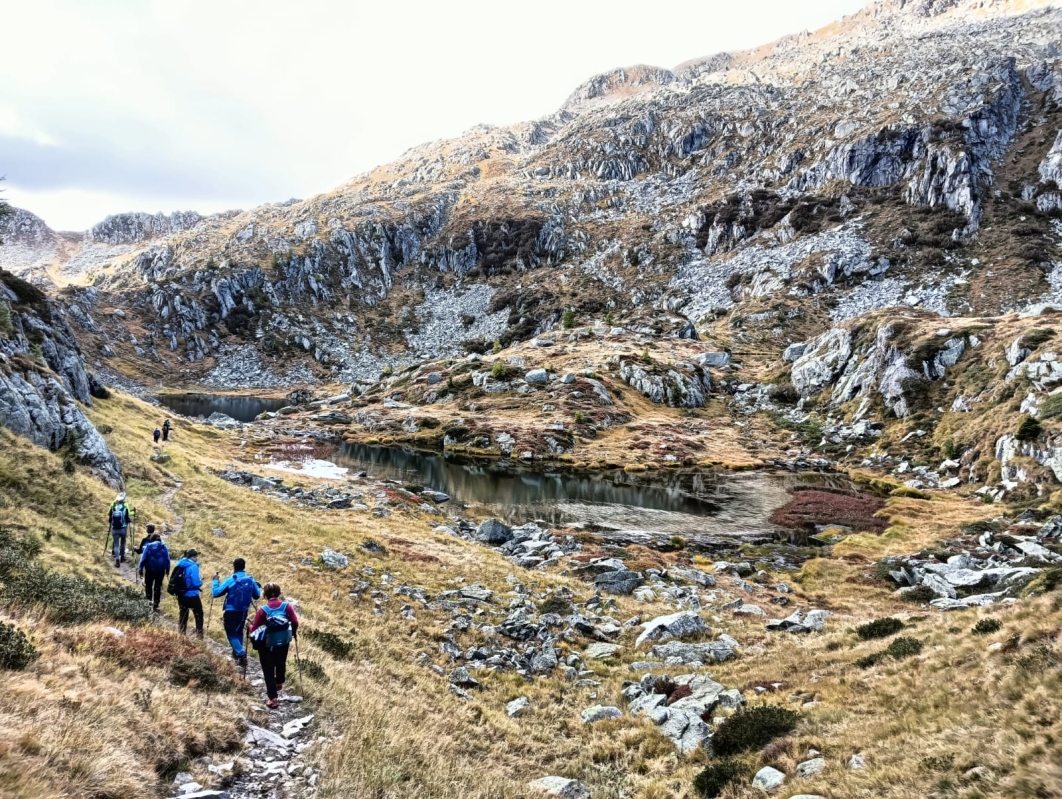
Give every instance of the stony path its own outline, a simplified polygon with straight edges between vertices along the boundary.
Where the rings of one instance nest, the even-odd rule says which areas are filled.
[[[281,695],[279,709],[270,711],[268,725],[262,728],[247,719],[246,747],[237,769],[234,763],[212,763],[207,767],[224,782],[236,771],[227,789],[205,789],[193,780],[190,773],[178,774],[169,795],[186,799],[309,799],[315,794],[319,771],[302,759],[302,753],[313,741],[311,734],[313,715],[302,704],[302,697],[286,689]],[[249,649],[247,680],[259,690],[260,711],[265,714],[264,682],[260,664],[253,650]],[[161,612],[154,623],[176,630],[176,602],[164,593]],[[135,582],[142,592],[143,584],[136,575],[137,556],[130,551],[127,561],[119,566],[119,573],[130,582]],[[205,619],[207,633],[222,631],[221,601],[214,601],[214,617]],[[183,484],[177,479],[174,485],[157,499],[172,513],[174,499]],[[231,658],[231,647],[207,636],[205,643],[218,657]],[[298,670],[293,652],[289,659],[288,686],[295,691],[300,687]],[[181,533],[185,519],[176,515],[174,524],[163,531],[163,538]],[[209,589],[204,595],[204,611],[210,613]],[[139,538],[128,541],[130,548],[139,543]],[[137,536],[142,536],[142,527],[137,527]]]

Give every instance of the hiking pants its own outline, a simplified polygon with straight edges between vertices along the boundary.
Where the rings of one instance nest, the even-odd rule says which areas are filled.
[[[278,695],[277,683],[285,683],[286,671],[286,662],[290,644],[286,644],[271,650],[265,647],[259,650],[260,660],[267,692],[268,699],[276,699]]]
[[[179,608],[178,629],[181,634],[186,634],[187,629],[189,611],[193,614],[195,619],[196,633],[199,638],[203,638],[204,620],[204,615],[201,597],[197,594],[190,596],[182,596],[178,598]]]
[[[162,440],[164,441],[168,441],[169,433],[169,428],[164,427],[162,430]]]
[[[119,529],[111,529],[113,542],[112,549],[112,558],[124,560],[125,556],[128,527],[124,527]]]
[[[246,652],[244,646],[244,628],[246,621],[247,611],[225,610],[223,617],[225,632],[233,651],[234,657],[246,657]]]
[[[148,601],[152,602],[154,610],[158,610],[161,598],[162,586],[166,576],[166,571],[155,571],[145,567],[143,571],[144,577],[145,596]]]

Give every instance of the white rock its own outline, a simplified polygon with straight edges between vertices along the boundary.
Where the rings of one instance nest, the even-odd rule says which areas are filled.
[[[519,718],[524,712],[529,707],[530,703],[528,698],[522,696],[506,704],[506,713],[509,718]]]
[[[752,783],[753,787],[769,792],[782,786],[785,781],[785,774],[782,772],[769,766],[766,766],[758,771],[755,776]]]
[[[673,638],[682,638],[693,634],[708,631],[707,626],[699,615],[692,611],[682,611],[668,616],[658,617],[642,625],[643,631],[638,637],[635,644],[636,649],[648,641],[661,640],[667,640]]]
[[[576,780],[555,776],[548,776],[533,781],[528,784],[531,789],[564,799],[590,799],[591,795],[588,789],[581,783]]]
[[[815,757],[799,764],[796,768],[797,775],[801,778],[805,779],[821,772],[825,767],[825,759],[821,757]]]

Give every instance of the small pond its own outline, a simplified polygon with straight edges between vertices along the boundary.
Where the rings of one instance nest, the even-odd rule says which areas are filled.
[[[274,411],[289,404],[286,399],[269,399],[252,396],[218,395],[192,393],[186,394],[161,394],[156,397],[160,404],[180,415],[190,417],[208,417],[217,411],[241,422],[252,422],[261,412]]]
[[[779,531],[767,521],[772,512],[789,500],[788,489],[794,486],[833,484],[834,478],[813,474],[749,472],[735,473],[723,470],[669,471],[633,475],[621,471],[577,473],[515,463],[453,457],[398,447],[343,444],[331,460],[354,471],[365,470],[373,477],[391,478],[448,493],[455,502],[477,507],[515,524],[541,518],[554,525],[580,523],[599,530],[617,541],[637,542],[677,535],[708,546],[719,540],[737,537],[774,538]]]

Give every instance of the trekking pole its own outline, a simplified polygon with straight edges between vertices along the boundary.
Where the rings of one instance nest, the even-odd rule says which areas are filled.
[[[211,599],[207,619],[206,628],[208,632],[209,626],[212,616],[212,611],[214,600],[213,590],[211,590]]]
[[[293,635],[295,644],[296,656],[296,660],[299,677],[300,689],[300,693],[304,693],[303,681],[302,677],[301,662],[299,655],[298,647],[297,634]]]

